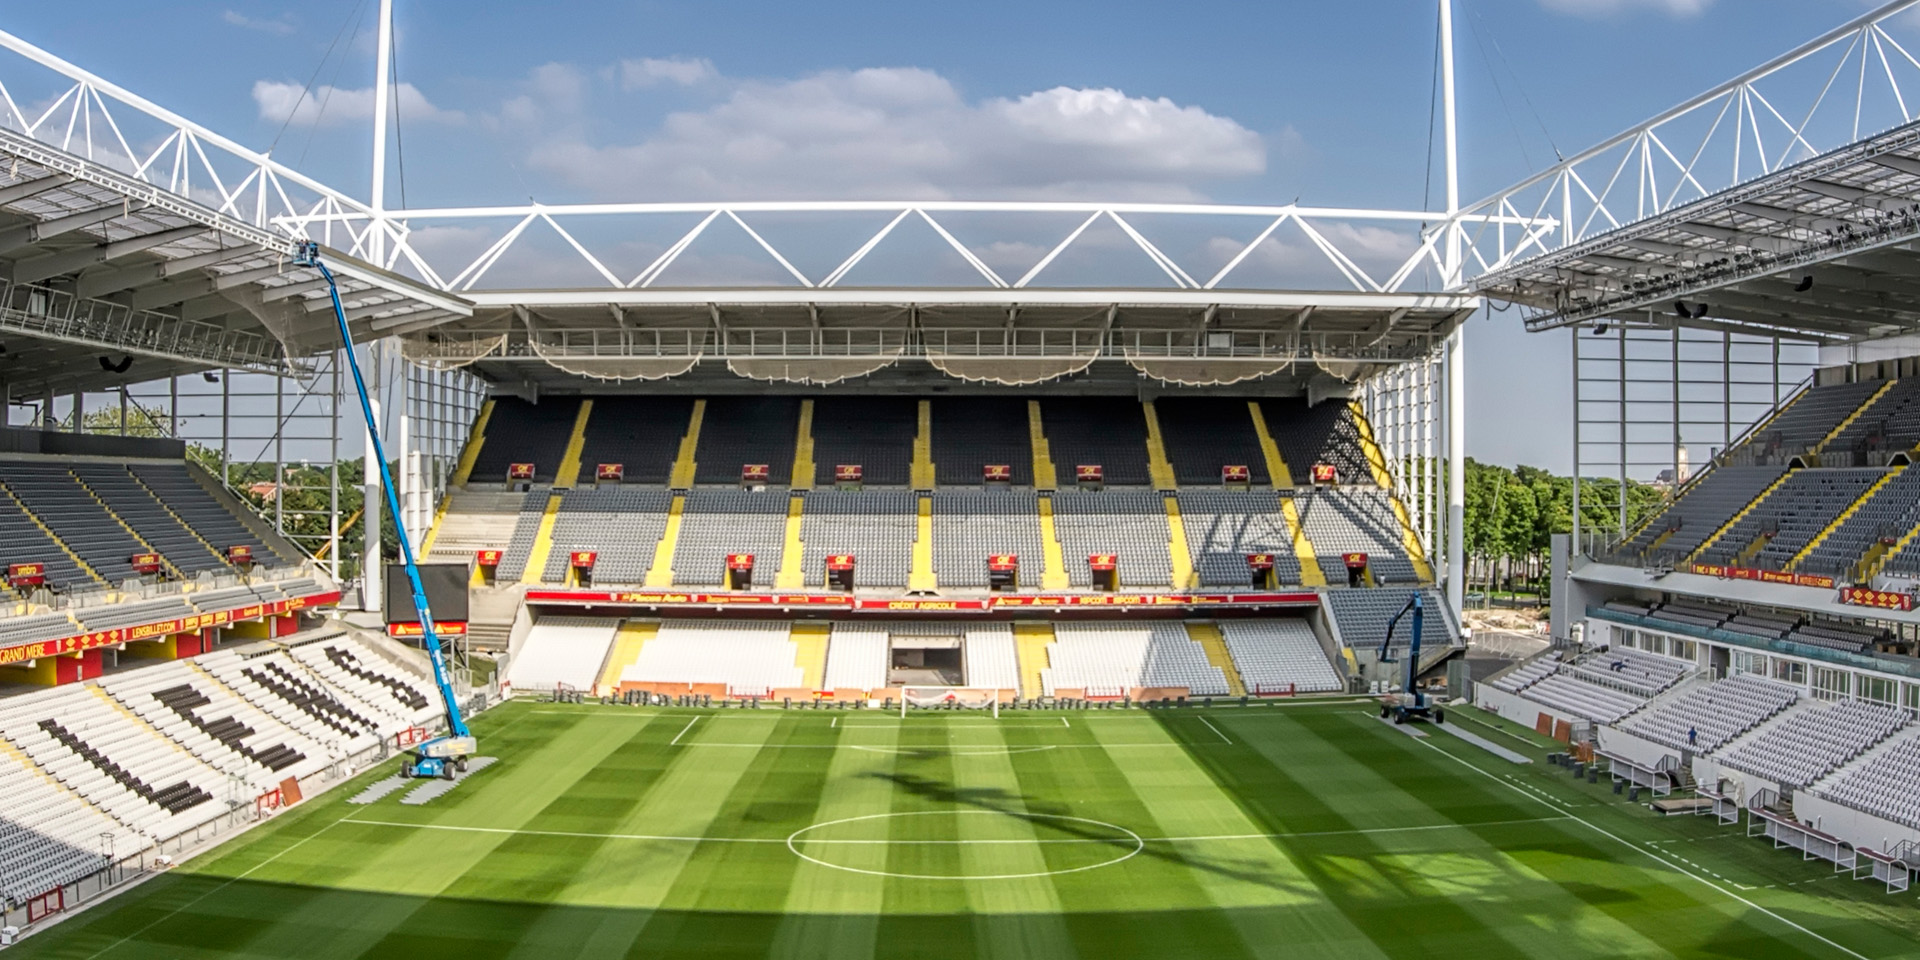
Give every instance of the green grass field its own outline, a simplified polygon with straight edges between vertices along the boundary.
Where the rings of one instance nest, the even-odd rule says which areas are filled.
[[[345,804],[358,784],[331,792],[191,863],[25,941],[14,957],[119,958],[1001,957],[1578,958],[1596,957],[1920,957],[1920,915],[1912,895],[1890,896],[1700,817],[1661,818],[1545,763],[1518,766],[1439,731],[1420,739],[1375,719],[1365,702],[1236,709],[913,715],[776,710],[704,712],[514,703],[478,718],[482,752],[502,760],[426,806]],[[1453,723],[1538,758],[1546,745],[1531,733],[1459,710]]]

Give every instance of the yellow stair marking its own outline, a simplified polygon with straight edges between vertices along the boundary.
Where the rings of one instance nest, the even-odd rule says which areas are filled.
[[[1876,542],[1856,567],[1854,571],[1854,578],[1858,583],[1869,584],[1890,559],[1906,548],[1920,533],[1920,524],[1903,534],[1892,546]]]
[[[1395,490],[1391,473],[1372,432],[1370,423],[1360,403],[1350,400],[1349,405],[1353,414],[1361,446],[1376,484],[1387,493],[1400,528],[1403,547],[1421,582],[1430,583],[1435,581],[1434,573],[1418,536],[1412,525],[1410,515]]]
[[[672,469],[669,484],[672,489],[690,489],[694,484],[697,470],[696,453],[707,404],[706,399],[697,399],[694,403],[687,431],[682,440]]]
[[[1168,549],[1171,569],[1172,587],[1179,589],[1195,586],[1197,580],[1185,530],[1184,521],[1176,498],[1172,496],[1163,497],[1169,534]]]
[[[137,476],[129,472],[129,475],[142,490],[198,542],[230,569],[230,565],[221,551],[217,549],[196,530],[175,512],[156,492]],[[343,534],[352,521],[340,528]],[[355,512],[354,519],[358,519],[359,513]]]
[[[527,560],[520,582],[524,584],[540,584],[548,557],[553,547],[552,536],[562,500],[562,493],[551,493],[537,528],[534,542]]]
[[[1058,539],[1050,498],[1039,498],[1038,506],[1043,554],[1042,590],[1064,590],[1070,588],[1070,579],[1065,565],[1064,552]]]
[[[930,496],[919,496],[916,527],[916,539],[912,545],[911,562],[908,590],[937,590],[937,580],[933,562],[933,530],[932,501]]]
[[[677,549],[677,541],[684,519],[685,495],[676,495],[671,499],[668,517],[662,538],[656,546],[655,556],[643,582],[646,587],[668,587],[672,585],[674,555]]]
[[[69,476],[88,496],[136,542],[142,547],[142,552],[150,552],[159,557],[163,566],[177,579],[183,580],[188,579],[172,560],[168,558],[141,536],[76,473],[70,469]]]
[[[931,404],[930,400],[919,400],[918,405],[918,430],[914,441],[911,480],[913,488],[917,490],[933,490],[936,485],[936,466],[932,459],[931,450],[932,429]]]
[[[1319,566],[1315,549],[1305,532],[1298,506],[1293,497],[1284,495],[1280,500],[1281,510],[1292,532],[1292,542],[1293,550],[1301,571],[1301,583],[1306,586],[1328,586],[1327,581]]]
[[[803,567],[804,559],[804,543],[802,538],[804,498],[795,496],[790,498],[781,563],[776,576],[775,585],[777,589],[799,589],[804,587],[807,574]]]
[[[801,404],[797,433],[792,477],[790,485],[793,490],[812,490],[815,480],[816,466],[813,459],[814,445],[811,428],[814,411],[814,401],[806,398]]]
[[[1052,624],[1044,622],[1017,622],[1013,626],[1022,697],[1031,700],[1042,696],[1044,692],[1041,670],[1049,666],[1048,646],[1054,642],[1055,637]]]
[[[570,488],[577,484],[581,468],[581,460],[584,444],[584,432],[589,421],[594,401],[586,398],[581,403],[563,458],[556,472],[553,484],[555,488]]]
[[[65,554],[76,564],[81,571],[100,583],[106,584],[106,580],[63,541],[32,511],[18,497],[5,483],[0,483],[0,491],[4,491],[8,499]]]
[[[422,561],[431,554],[432,548],[442,527],[456,489],[452,484],[442,496],[429,529],[416,554]],[[316,556],[324,557],[328,546],[323,545],[320,553]],[[347,525],[343,525],[341,529],[345,529]]]
[[[1227,646],[1222,632],[1217,625],[1211,622],[1188,621],[1185,626],[1189,638],[1200,645],[1205,652],[1208,662],[1222,670],[1229,688],[1228,694],[1235,697],[1244,696],[1247,692],[1242,678]]]
[[[823,690],[825,668],[829,650],[831,625],[823,622],[797,622],[792,625],[790,638],[796,648],[795,665],[803,669],[803,686],[810,690]]]
[[[1907,469],[1906,464],[1894,467],[1871,485],[1830,523],[1817,534],[1786,563],[1785,569],[1789,571],[1795,570],[1818,546],[1870,500],[1879,493],[1881,489]]]
[[[1050,445],[1044,433],[1040,400],[1028,400],[1030,438],[1033,460],[1033,483],[1036,490],[1047,491],[1056,489],[1058,483],[1056,469],[1051,459]]]
[[[88,684],[88,690],[114,710],[123,715],[133,727],[200,763],[205,764],[186,747],[155,728],[137,714],[115,699],[97,684]]]
[[[1816,460],[1829,444],[1888,393],[1898,381],[1889,379],[1885,381],[1876,391],[1824,436],[1814,448],[1812,452]]]
[[[1262,408],[1258,400],[1249,400],[1248,405],[1257,437],[1264,455],[1273,486],[1278,489],[1295,486],[1290,470],[1269,430]]]
[[[1150,477],[1156,490],[1169,491],[1177,489],[1175,473],[1167,457],[1156,409],[1153,401],[1144,401],[1141,406],[1147,429],[1147,447]]]
[[[660,625],[657,621],[628,620],[623,622],[616,632],[615,640],[598,683],[603,694],[618,689],[621,675],[627,667],[635,663],[644,645],[657,635]]]
[[[483,404],[477,416],[452,476],[449,480],[449,486],[458,487],[468,483],[485,439],[485,431],[495,407],[496,401],[488,398]]]
[[[1748,514],[1768,498],[1782,485],[1798,471],[1790,469],[1785,472],[1724,524],[1717,529],[1691,553],[1686,557],[1689,562],[1695,561],[1719,539],[1732,529]]]

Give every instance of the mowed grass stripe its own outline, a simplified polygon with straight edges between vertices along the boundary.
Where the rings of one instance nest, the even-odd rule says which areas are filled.
[[[1040,844],[999,842],[1030,841],[1059,834],[1064,822],[1036,819],[1008,753],[1006,735],[1033,731],[995,729],[991,739],[1004,749],[955,758],[953,783],[965,805],[958,809],[956,838],[990,843],[948,847],[959,874],[970,877],[995,878],[955,884],[964,890],[977,942],[988,944],[992,956],[1015,958],[1064,958],[1076,956],[1074,940],[1058,889],[1049,855],[1085,856],[1085,848],[1045,850]]]
[[[766,952],[769,957],[781,960],[809,960],[821,957],[869,957],[878,955],[880,918],[885,906],[886,879],[877,876],[849,873],[792,858],[798,863],[791,872],[778,923]],[[893,753],[844,749],[831,753],[813,816],[814,824],[890,812],[897,792],[890,777],[895,763]],[[830,860],[871,869],[885,869],[887,852],[886,846],[833,849]],[[898,742],[898,730],[883,730],[862,738],[861,742],[890,748]],[[783,847],[782,855],[793,856]]]
[[[955,732],[941,718],[916,715],[902,726],[891,772],[885,776],[895,790],[892,813],[913,814],[881,820],[877,834],[890,840],[915,840],[956,837],[958,826],[953,812],[963,801],[955,792],[954,764],[973,760],[954,756]],[[994,944],[979,941],[971,918],[966,915],[967,899],[963,883],[886,878],[884,902],[877,938],[884,947],[883,955],[932,958],[992,956]],[[892,873],[931,873],[949,868],[952,849],[936,845],[901,844],[886,846],[886,870]],[[960,731],[961,745],[976,745],[989,730],[984,727]]]

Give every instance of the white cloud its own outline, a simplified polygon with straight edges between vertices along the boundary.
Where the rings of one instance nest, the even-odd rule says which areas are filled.
[[[672,113],[656,133],[634,144],[599,144],[580,136],[550,136],[566,119],[551,112],[539,116],[513,100],[502,111],[502,120],[540,123],[546,135],[533,135],[530,163],[574,185],[608,196],[790,197],[1099,196],[1106,198],[1191,199],[1204,182],[1255,176],[1266,170],[1267,148],[1258,135],[1232,120],[1162,98],[1131,97],[1118,90],[1058,87],[1017,97],[968,102],[948,80],[926,69],[875,68],[852,71],[830,71],[790,80],[737,82],[725,100],[705,109]]]
[[[274,123],[283,123],[292,113],[294,123],[302,126],[316,124],[335,126],[371,121],[374,111],[374,92],[372,88],[339,88],[323,85],[302,96],[303,87],[294,83],[260,80],[255,83],[252,93],[261,119]],[[394,103],[402,121],[453,124],[464,123],[465,117],[460,111],[444,110],[434,105],[413,85],[403,83],[397,87]]]
[[[622,60],[618,66],[618,75],[622,89],[631,90],[661,85],[694,86],[716,80],[721,76],[710,60],[703,58],[647,58]]]
[[[232,9],[226,9],[222,15],[223,21],[232,26],[279,36],[285,36],[294,33],[296,28],[291,19],[290,15],[284,14],[278,17],[267,19],[253,17]]]
[[[1648,10],[1674,17],[1690,17],[1702,14],[1715,0],[1539,0],[1550,11],[1588,18],[1600,19],[1640,10]]]

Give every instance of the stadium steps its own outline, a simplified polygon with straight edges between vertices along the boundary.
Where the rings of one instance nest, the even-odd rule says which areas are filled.
[[[1292,546],[1301,574],[1301,581],[1304,586],[1325,587],[1329,585],[1319,565],[1316,551],[1305,530],[1298,506],[1293,497],[1281,497],[1281,510],[1292,533]]]
[[[814,461],[814,443],[812,431],[812,424],[814,413],[814,400],[806,399],[801,402],[799,413],[790,489],[797,491],[811,490],[815,484],[816,468]]]
[[[443,503],[443,511],[420,550],[420,556],[436,562],[471,562],[477,549],[504,548],[526,494],[511,492],[451,489]]]
[[[1163,498],[1170,539],[1168,545],[1172,586],[1176,589],[1187,589],[1198,584],[1183,517],[1177,499],[1173,496]]]
[[[580,404],[569,439],[554,478],[553,485],[556,489],[573,488],[578,482],[586,436],[586,430],[594,405],[593,399],[583,399]]]
[[[1059,540],[1050,497],[1041,497],[1037,502],[1041,532],[1043,555],[1042,590],[1060,590],[1069,589],[1071,582],[1065,565],[1064,552]]]
[[[671,587],[673,578],[673,561],[684,519],[686,496],[677,494],[671,500],[663,535],[656,548],[652,564],[645,576],[644,583],[645,587]],[[676,462],[675,471],[677,476],[681,466]],[[696,408],[696,424],[698,415]]]
[[[1876,577],[1892,558],[1904,551],[1920,534],[1920,524],[1905,532],[1893,545],[1877,543],[1872,547],[1856,568],[1854,578],[1856,582],[1864,584],[1869,583]]]
[[[1056,489],[1058,483],[1056,469],[1051,457],[1050,445],[1045,435],[1040,402],[1036,400],[1028,400],[1030,441],[1033,459],[1033,483],[1036,490],[1048,491]]]
[[[1244,682],[1226,644],[1223,633],[1217,624],[1210,622],[1196,622],[1190,621],[1185,624],[1186,633],[1191,640],[1201,646],[1209,663],[1221,670],[1228,686],[1228,695],[1234,697],[1246,696],[1247,692]]]
[[[468,439],[456,464],[455,470],[449,481],[449,487],[464,487],[469,481],[473,470],[485,441],[485,432],[494,410],[496,401],[488,398],[483,404],[470,431]]]
[[[222,552],[204,537],[201,532],[177,513],[167,501],[156,492],[137,474],[129,470],[128,474],[139,487],[160,506],[163,511],[189,533],[203,546],[225,564],[226,560]]]
[[[694,402],[687,431],[681,442],[670,475],[669,488],[679,490],[690,489],[694,484],[697,473],[697,462],[695,458],[707,406],[706,399],[698,399]]]
[[[1784,569],[1792,572],[1825,540],[1845,523],[1888,484],[1908,468],[1905,464],[1890,469],[1863,492],[1789,560]]]
[[[823,622],[793,623],[789,637],[796,649],[795,664],[803,670],[803,686],[810,690],[822,690],[831,632],[831,624]]]
[[[1411,517],[1396,491],[1392,475],[1372,432],[1371,424],[1360,404],[1350,400],[1349,405],[1358,434],[1358,440],[1377,485],[1387,492],[1390,505],[1400,528],[1403,547],[1416,575],[1422,582],[1435,583],[1433,570],[1419,537],[1412,524]]]
[[[801,535],[804,523],[804,497],[792,496],[789,501],[783,544],[781,562],[776,575],[775,583],[776,589],[796,589],[804,587],[806,574],[804,565],[805,545]]]
[[[69,469],[68,474],[87,496],[95,502],[103,512],[124,530],[126,534],[142,547],[143,552],[149,552],[159,557],[162,565],[175,579],[183,580],[190,579],[175,563],[149,541],[145,539],[90,486],[73,471]]]
[[[913,445],[911,475],[911,484],[914,490],[926,491],[936,488],[936,466],[932,458],[932,417],[931,400],[918,400],[918,427]]]
[[[1696,561],[1721,538],[1783,485],[1797,472],[1790,469],[1785,471],[1771,484],[1706,538],[1687,558],[1688,562]]]
[[[1037,699],[1044,694],[1042,671],[1049,666],[1048,647],[1056,640],[1052,623],[1042,622],[1014,623],[1013,628],[1019,671],[1021,696],[1027,700]]]
[[[1167,455],[1154,401],[1143,401],[1142,406],[1147,432],[1147,447],[1149,474],[1154,489],[1162,491],[1175,491],[1178,486],[1174,469]]]
[[[609,652],[596,686],[599,691],[618,691],[621,673],[638,659],[644,645],[658,635],[660,624],[656,621],[643,621],[629,620],[623,622],[617,630],[614,642]]]
[[[563,498],[561,493],[551,492],[536,530],[535,537],[521,579],[522,584],[537,585],[541,583],[547,561],[553,547],[553,535]],[[577,456],[574,463],[577,470]]]
[[[937,589],[937,578],[934,566],[932,496],[922,495],[917,497],[916,537],[912,547],[908,584],[909,591],[932,591]],[[923,400],[921,409],[923,418],[928,405]],[[930,476],[932,464],[929,460],[928,468]],[[919,444],[916,440],[916,459]]]
[[[4,492],[8,500],[31,522],[42,531],[51,542],[70,558],[80,571],[99,584],[106,584],[105,579],[85,561],[31,510],[25,504],[5,482],[0,482],[0,491]]]
[[[1859,418],[1865,414],[1893,389],[1898,381],[1890,379],[1883,382],[1881,386],[1863,402],[1837,424],[1814,446],[1812,453],[1815,463],[1819,463],[1819,458],[1829,445]]]
[[[1285,489],[1295,485],[1289,466],[1284,459],[1270,431],[1262,408],[1257,400],[1247,401],[1256,435],[1266,461],[1271,482],[1275,489]]]

